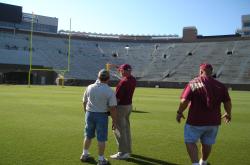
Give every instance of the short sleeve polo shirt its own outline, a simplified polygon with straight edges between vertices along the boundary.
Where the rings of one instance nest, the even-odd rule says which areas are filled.
[[[94,112],[99,112],[103,113],[107,112],[108,108],[109,107],[118,105],[117,104],[117,102],[116,97],[114,92],[107,84],[103,83],[101,83],[97,81],[97,82],[88,86],[84,93],[83,98],[83,102],[85,102],[87,103],[86,108],[87,111]]]

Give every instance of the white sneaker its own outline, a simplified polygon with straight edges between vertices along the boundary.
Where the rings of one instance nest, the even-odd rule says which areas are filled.
[[[204,161],[201,159],[200,158],[199,165],[207,165],[207,161]]]
[[[119,152],[115,154],[110,156],[110,158],[115,159],[127,159],[131,156],[130,155],[129,153],[125,153]]]

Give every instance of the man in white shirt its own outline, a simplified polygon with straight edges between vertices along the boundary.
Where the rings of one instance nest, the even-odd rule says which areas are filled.
[[[112,120],[112,128],[115,129],[116,127],[116,108],[117,102],[115,94],[111,88],[107,84],[109,80],[110,76],[109,72],[103,69],[98,72],[98,80],[93,84],[89,85],[86,89],[84,93],[83,100],[83,105],[85,113],[85,138],[83,144],[83,152],[80,158],[80,160],[84,162],[89,160],[89,154],[88,150],[91,144],[91,140],[95,137],[95,131],[97,135],[98,147],[98,165],[108,164],[108,160],[104,158],[105,144],[107,140],[108,132],[108,112],[110,112]]]

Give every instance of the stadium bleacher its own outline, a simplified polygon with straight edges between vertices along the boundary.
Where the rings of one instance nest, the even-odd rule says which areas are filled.
[[[210,62],[214,67],[214,72],[217,78],[223,82],[237,84],[245,84],[250,83],[250,58],[249,54],[250,44],[250,40],[208,41],[210,42],[191,42],[187,43],[181,42],[170,42],[164,43],[147,42],[119,41],[91,40],[75,38],[71,39],[70,56],[70,71],[65,74],[66,78],[72,79],[95,80],[98,70],[105,67],[106,63],[112,63],[117,64],[128,63],[132,65],[134,74],[139,81],[151,81],[174,82],[186,82],[198,74],[198,67],[201,62]],[[53,68],[54,70],[67,69],[68,55],[68,36],[54,35],[53,36],[38,34],[33,34],[32,47],[33,65]],[[20,33],[1,30],[0,35],[0,64],[29,65],[29,56],[30,38],[29,33]]]

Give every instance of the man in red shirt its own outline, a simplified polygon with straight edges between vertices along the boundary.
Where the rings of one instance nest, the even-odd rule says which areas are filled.
[[[229,123],[231,120],[231,108],[232,110],[231,100],[226,87],[221,83],[213,78],[212,75],[213,67],[209,64],[205,63],[200,65],[200,71],[199,76],[190,81],[186,86],[181,96],[181,100],[177,114],[176,119],[180,124],[181,118],[184,118],[183,112],[187,107],[189,105],[188,115],[184,130],[184,137],[188,154],[193,164],[194,165],[206,165],[208,157],[211,152],[212,146],[215,142],[216,137],[218,130],[218,128],[221,123],[221,118],[224,118],[226,123]],[[201,158],[199,162],[198,155],[198,149],[196,143],[199,139],[201,142]],[[221,103],[224,103],[225,114],[221,116]]]
[[[118,153],[115,154],[110,156],[111,158],[116,159],[126,159],[130,157],[130,153],[132,152],[131,147],[131,142],[130,123],[129,119],[132,109],[132,99],[133,95],[136,85],[136,79],[131,75],[132,70],[131,66],[128,64],[124,64],[120,66],[119,65],[118,69],[122,77],[117,86],[116,87],[117,108],[117,128],[119,133],[115,133],[115,137],[117,141],[118,145]]]

